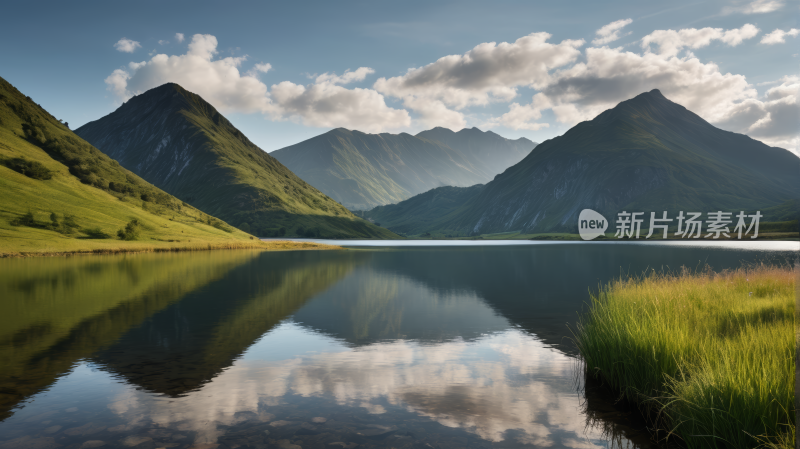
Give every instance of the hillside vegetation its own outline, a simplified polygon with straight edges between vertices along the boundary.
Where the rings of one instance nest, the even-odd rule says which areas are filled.
[[[394,134],[369,134],[357,131],[338,128],[321,135],[271,153],[276,158],[306,181],[352,210],[366,210],[377,206],[400,202],[414,195],[442,186],[465,187],[488,182],[498,174],[523,159],[537,145],[527,139],[506,139],[490,131],[484,132],[476,128],[464,129],[457,132],[442,128],[424,131],[414,136],[406,133]]]
[[[131,99],[109,115],[80,127],[76,133],[124,166],[156,186],[205,212],[216,216],[241,229],[262,237],[291,236],[337,238],[398,238],[395,234],[354,216],[351,212],[298,177],[274,158],[256,146],[213,107],[199,96],[187,91],[176,84],[169,83],[150,90]]]
[[[160,190],[126,169],[70,131],[66,126],[6,81],[0,77],[0,189],[4,193],[0,198],[0,255],[76,252],[103,252],[252,247],[267,248],[266,244],[216,218],[197,209]]]

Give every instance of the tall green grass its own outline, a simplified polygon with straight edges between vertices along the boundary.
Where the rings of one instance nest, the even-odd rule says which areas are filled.
[[[690,448],[713,448],[794,447],[794,359],[795,355],[794,314],[796,272],[787,267],[754,266],[720,273],[709,270],[697,273],[684,270],[678,273],[650,273],[636,279],[614,281],[593,295],[591,308],[579,324],[576,340],[589,375],[599,377],[627,399],[636,403],[668,433],[666,437],[679,437]]]

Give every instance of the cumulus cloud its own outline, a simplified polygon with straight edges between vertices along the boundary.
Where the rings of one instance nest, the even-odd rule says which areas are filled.
[[[353,128],[368,132],[381,132],[413,125],[442,126],[456,130],[466,127],[472,108],[503,102],[509,106],[504,114],[484,120],[481,126],[499,126],[519,130],[540,130],[554,124],[543,119],[545,111],[558,122],[569,126],[593,118],[606,109],[643,92],[658,88],[667,97],[723,129],[748,134],[771,145],[798,150],[798,78],[784,78],[763,86],[772,86],[763,96],[741,74],[723,73],[715,63],[702,61],[690,51],[717,41],[734,47],[760,33],[753,24],[732,29],[710,28],[655,31],[642,39],[642,52],[604,46],[581,49],[583,40],[566,40],[552,44],[548,33],[534,33],[510,43],[484,43],[463,54],[446,56],[424,66],[410,69],[402,76],[380,78],[369,88],[347,88],[348,84],[365,81],[376,72],[367,66],[337,74],[328,72],[314,76],[308,85],[285,81],[267,87],[257,76],[272,70],[271,64],[259,63],[242,72],[247,56],[220,58],[214,35],[194,35],[185,55],[155,55],[148,61],[134,62],[111,73],[106,80],[109,90],[122,100],[168,81],[176,82],[197,93],[223,111],[258,112],[274,120],[291,120],[311,126]],[[611,39],[630,22],[630,18],[609,24],[598,30],[598,39]],[[796,29],[774,31],[761,40],[765,43],[799,34]],[[534,91],[529,102],[517,98],[520,88]],[[398,99],[403,108],[387,106],[386,97]]]
[[[419,115],[418,122],[424,126],[430,128],[438,126],[444,127],[456,131],[466,127],[466,120],[463,113],[449,109],[442,101],[425,97],[420,97],[408,96],[403,103],[404,107],[411,109]]]
[[[652,89],[659,89],[668,99],[684,106],[713,124],[727,130],[747,134],[768,144],[796,151],[800,148],[800,108],[799,103],[800,77],[784,77],[762,97],[743,75],[720,72],[719,67],[712,63],[703,63],[694,56],[665,58],[653,53],[637,54],[604,47],[586,49],[586,63],[581,63],[559,73],[552,83],[533,96],[531,104],[524,106],[512,104],[510,110],[493,123],[516,129],[535,129],[542,110],[551,110],[559,123],[573,125],[584,120],[589,120],[620,102]]]
[[[304,86],[285,81],[272,86],[271,91],[274,107],[270,114],[275,118],[287,117],[298,120],[307,125],[321,127],[342,127],[353,128],[368,132],[379,132],[385,129],[410,126],[410,117],[407,111],[400,109],[393,109],[386,105],[383,95],[373,90],[359,88],[347,89],[330,81],[325,80],[308,86]]]
[[[159,45],[164,45],[169,43],[169,41],[165,40],[160,40],[158,41]]]
[[[336,74],[325,73],[316,77],[316,82],[319,83],[328,82],[332,84],[347,84],[358,81],[363,81],[366,77],[368,75],[375,73],[374,69],[367,67],[361,67],[352,72],[348,70],[344,71],[346,72],[340,76],[334,75]]]
[[[373,86],[379,92],[399,98],[425,98],[439,101],[443,104],[457,110],[474,105],[485,105],[495,101],[509,101],[515,97],[519,86],[545,86],[550,78],[550,70],[574,62],[579,56],[584,40],[565,40],[557,44],[546,42],[552,36],[548,33],[533,33],[512,43],[483,43],[462,55],[445,56],[435,62],[420,68],[411,69],[404,75],[387,79],[380,77]]]
[[[592,41],[592,45],[603,45],[617,40],[620,38],[630,34],[630,32],[624,35],[620,35],[622,28],[633,22],[631,18],[614,21],[602,27],[596,31],[597,38]]]
[[[769,13],[778,10],[784,6],[784,1],[780,0],[756,0],[741,6],[728,6],[723,9],[723,13],[728,14],[734,13],[753,14]]]
[[[800,76],[787,76],[780,80],[781,84],[768,90],[765,95],[763,101],[748,105],[751,117],[740,127],[749,135],[771,145],[792,149],[800,155],[800,112]],[[747,126],[752,118],[757,118],[751,125]]]
[[[121,52],[132,53],[138,48],[141,48],[141,44],[139,42],[131,40],[126,38],[121,38],[118,42],[114,44],[115,49]]]
[[[256,77],[260,73],[265,73],[269,72],[272,68],[271,64],[267,63],[257,63],[249,70],[246,73],[247,76]]]
[[[176,41],[179,43],[183,42],[185,38],[183,33],[176,33],[175,36]]]
[[[776,29],[770,33],[766,35],[761,39],[760,43],[770,45],[774,44],[785,43],[786,36],[795,37],[800,34],[800,30],[792,28],[788,31],[784,31],[780,29]]]
[[[586,52],[586,62],[577,64],[559,73],[555,81],[538,93],[537,103],[553,110],[559,122],[571,124],[590,119],[619,102],[641,93],[657,88],[667,97],[711,121],[720,120],[736,102],[757,97],[757,92],[747,82],[744,75],[722,74],[716,64],[703,63],[695,57],[665,57],[651,53],[639,54],[606,48],[588,48]]]
[[[536,123],[542,116],[541,110],[531,105],[527,105],[523,106],[518,103],[511,103],[509,111],[498,118],[488,123],[489,126],[501,125],[511,129],[518,130],[522,129],[529,130],[537,130],[549,127],[549,123]]]
[[[268,72],[272,67],[269,63],[259,63],[243,74],[239,71],[247,56],[216,58],[218,41],[215,36],[197,34],[192,37],[186,54],[169,56],[164,54],[157,54],[148,61],[132,62],[125,68],[115,70],[105,81],[110,90],[122,101],[168,82],[174,82],[199,95],[224,112],[262,113],[276,120],[290,119],[312,126],[337,127],[341,126],[371,132],[408,126],[411,121],[407,111],[386,106],[383,95],[371,89],[348,89],[338,85],[362,79],[373,70],[366,67],[338,76],[334,74],[321,75],[316,83],[308,86],[298,85],[287,81],[268,87],[254,75]]]
[[[666,56],[672,56],[676,55],[685,48],[696,49],[707,46],[713,41],[718,40],[730,46],[737,46],[747,39],[755,37],[761,31],[752,24],[746,24],[740,28],[727,30],[707,27],[700,29],[693,28],[677,30],[657,30],[643,38],[641,44],[643,49],[650,51],[651,44],[657,45],[659,54]]]

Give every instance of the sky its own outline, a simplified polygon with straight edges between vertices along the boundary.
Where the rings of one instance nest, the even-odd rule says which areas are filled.
[[[386,1],[266,2],[168,2],[45,2],[33,9],[22,1],[3,6],[8,20],[0,30],[0,75],[73,129],[112,112],[130,97],[167,82],[175,82],[206,99],[263,150],[273,151],[340,127],[368,132],[413,133],[440,125],[454,130],[475,126],[511,138],[526,137],[538,143],[562,134],[572,126],[641,93],[656,89],[720,128],[749,135],[768,144],[800,152],[800,0],[708,1],[594,1],[390,2]]]

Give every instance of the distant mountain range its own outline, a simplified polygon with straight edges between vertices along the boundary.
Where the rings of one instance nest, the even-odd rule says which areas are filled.
[[[657,212],[667,211],[676,214],[680,210],[698,212],[764,209],[800,197],[800,158],[785,149],[770,147],[745,135],[720,130],[680,105],[668,100],[656,89],[621,103],[590,121],[582,122],[560,136],[542,143],[522,161],[506,170],[481,188],[461,189],[435,189],[395,205],[375,209],[364,214],[369,218],[399,232],[411,234],[434,231],[456,235],[470,235],[515,231],[526,233],[547,232],[577,232],[577,216],[583,208],[595,209],[613,222],[620,211]],[[446,204],[444,208],[435,207],[435,202]]]
[[[176,84],[168,83],[132,98],[111,114],[78,128],[75,132],[121,164],[148,181],[186,202],[235,226],[259,236],[293,235],[335,238],[397,238],[394,234],[357,217],[348,210],[298,177],[274,158],[256,146],[206,101]]]
[[[525,138],[513,140],[504,138],[490,131],[484,132],[476,128],[466,129],[456,132],[443,128],[436,128],[414,135],[406,134],[370,134],[339,128],[321,135],[270,153],[277,159],[304,180],[351,210],[367,210],[377,206],[395,203],[439,186],[457,186],[464,187],[488,182],[508,167],[522,160],[537,144]]]
[[[147,182],[70,131],[68,127],[5,80],[0,77],[0,192],[0,254],[141,250],[159,247],[215,246],[234,247],[253,244],[252,236],[234,229],[218,219],[187,204]],[[131,227],[125,242],[119,241],[117,233],[130,223]]]

